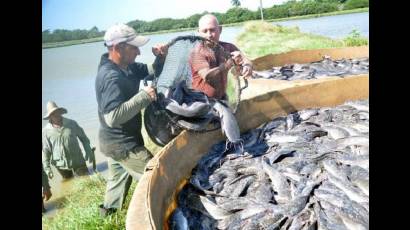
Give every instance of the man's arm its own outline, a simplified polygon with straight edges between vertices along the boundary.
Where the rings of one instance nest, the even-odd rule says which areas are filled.
[[[51,191],[50,187],[51,188],[49,184],[47,175],[44,171],[43,166],[42,168],[42,195],[43,199],[47,200],[46,201],[50,199],[52,195]]]
[[[47,189],[46,190],[50,189],[50,187],[47,174],[45,172],[43,166],[42,167],[42,185],[43,189]]]
[[[245,78],[250,78],[248,77],[252,76],[253,66],[252,62],[240,51],[238,50],[236,51],[231,52],[232,59],[233,59],[238,68],[235,69],[236,73],[236,75],[240,75],[244,77]]]
[[[104,118],[108,126],[112,128],[117,127],[125,123],[139,113],[143,109],[149,105],[153,99],[150,95],[146,90],[141,90],[129,100],[121,104],[110,112],[106,114],[104,114]],[[150,86],[146,88],[151,88]]]
[[[50,179],[53,177],[52,171],[50,165],[50,159],[52,154],[51,149],[50,143],[49,143],[45,134],[44,132],[43,135],[43,140],[42,157],[42,162],[44,170],[47,175]]]
[[[101,96],[102,100],[102,106],[105,121],[110,128],[119,127],[140,112],[144,108],[149,104],[156,98],[155,93],[152,87],[146,87],[128,100],[124,102],[124,96],[118,82],[117,78],[111,78],[105,82],[104,89]]]
[[[208,82],[212,82],[218,78],[219,78],[234,65],[232,59],[228,59],[226,62],[222,63],[217,67],[212,68],[206,67],[199,70],[198,73],[204,80]]]
[[[84,157],[86,161],[87,159],[89,163],[92,163],[95,159],[94,152],[92,151],[89,138],[87,137],[82,127],[79,126],[77,122],[74,121],[75,127],[75,132],[77,135],[83,146],[83,148],[85,152],[85,156]]]

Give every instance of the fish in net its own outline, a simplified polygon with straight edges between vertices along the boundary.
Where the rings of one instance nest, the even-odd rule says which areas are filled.
[[[144,118],[144,124],[148,134],[152,141],[158,145],[164,146],[175,137],[183,130],[199,132],[205,132],[215,130],[221,128],[228,139],[228,143],[235,143],[239,141],[239,129],[233,115],[236,111],[240,100],[241,91],[248,86],[245,79],[245,86],[241,88],[239,77],[235,75],[235,102],[231,109],[222,101],[209,98],[202,92],[192,89],[192,74],[189,62],[190,54],[195,47],[199,43],[207,41],[212,43],[217,48],[222,49],[226,58],[230,58],[230,53],[224,51],[222,46],[207,39],[199,36],[188,35],[177,37],[167,44],[168,50],[165,61],[161,62],[158,56],[154,62],[154,75],[152,86],[155,87],[157,95],[157,101],[153,102],[145,109]],[[147,85],[146,79],[143,84]]]

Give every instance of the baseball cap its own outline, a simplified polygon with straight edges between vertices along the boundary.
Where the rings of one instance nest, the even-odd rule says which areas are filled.
[[[110,46],[118,44],[122,42],[126,42],[128,44],[138,47],[140,47],[146,44],[149,40],[149,38],[143,36],[139,36],[133,28],[125,24],[119,23],[108,28],[104,36],[105,45]]]

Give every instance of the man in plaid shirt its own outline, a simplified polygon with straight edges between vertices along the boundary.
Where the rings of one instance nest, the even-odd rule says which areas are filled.
[[[204,92],[208,97],[223,100],[227,100],[226,92],[228,71],[235,65],[235,71],[244,77],[249,78],[252,74],[252,64],[239,50],[235,45],[228,43],[219,41],[219,39],[222,29],[218,22],[217,18],[213,14],[208,14],[201,17],[198,23],[199,28],[198,29],[199,35],[212,41],[213,42],[203,42],[195,47],[190,56],[190,64],[192,72],[192,88]],[[213,44],[218,43],[222,48]],[[226,56],[227,52],[232,58]]]

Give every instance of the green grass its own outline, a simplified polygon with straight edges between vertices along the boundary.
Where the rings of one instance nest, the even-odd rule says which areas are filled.
[[[297,27],[285,27],[278,25],[273,25],[269,23],[260,21],[252,21],[244,24],[244,32],[237,37],[237,42],[236,43],[241,50],[246,54],[248,58],[252,59],[269,54],[276,54],[286,52],[293,50],[303,50],[327,48],[333,48],[367,44],[367,39],[359,37],[361,36],[356,33],[348,36],[354,36],[353,39],[357,42],[347,42],[344,40],[336,40],[329,38],[323,36],[305,33],[301,33]]]
[[[359,13],[368,12],[370,8],[366,7],[364,8],[360,8],[348,10],[344,10],[331,12],[325,13],[313,14],[297,16],[294,16],[286,18],[273,19],[265,20],[268,22],[285,21],[290,20],[294,20],[303,19],[320,17],[325,16],[341,15],[344,14]]]
[[[42,217],[42,223],[43,229],[58,230],[58,229],[65,230],[75,229],[82,230],[98,230],[121,229],[125,229],[125,222],[126,212],[134,190],[136,186],[135,181],[131,186],[128,195],[124,204],[124,208],[116,213],[106,218],[100,217],[98,205],[103,203],[106,183],[104,179],[99,173],[91,176],[77,179],[72,183],[74,183],[72,192],[66,197],[65,201],[61,204],[62,208],[58,210],[54,217]]]
[[[99,37],[97,38],[85,39],[77,40],[65,41],[61,42],[47,43],[43,43],[42,46],[43,49],[60,47],[67,46],[82,44],[87,43],[91,43],[96,42],[103,41],[103,37]]]
[[[365,38],[361,37],[359,32],[357,30],[353,30],[347,37],[343,39],[343,43],[344,42],[346,46],[359,46],[366,45],[368,44],[368,40]]]

